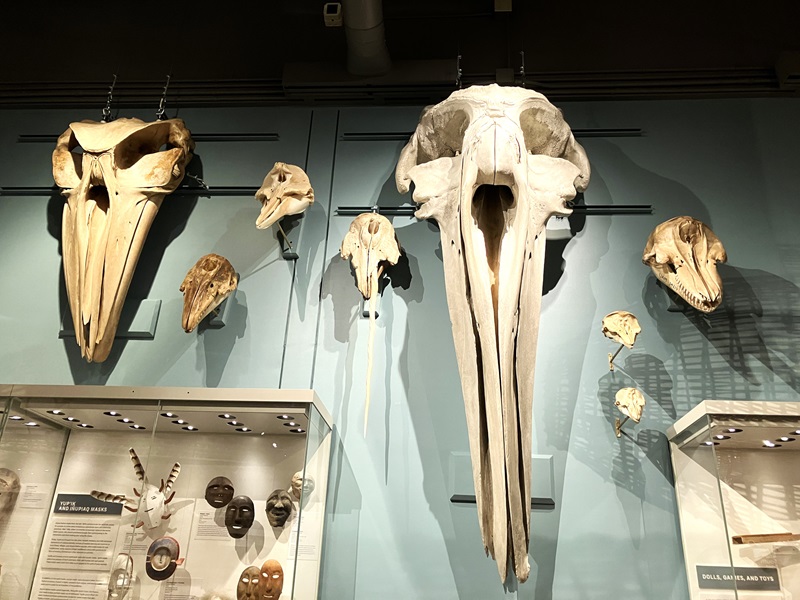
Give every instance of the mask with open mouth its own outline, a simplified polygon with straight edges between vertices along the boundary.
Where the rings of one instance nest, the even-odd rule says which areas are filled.
[[[266,510],[268,521],[272,527],[283,527],[290,515],[293,509],[292,499],[285,490],[275,489],[266,501]]]
[[[642,261],[651,268],[656,277],[693,307],[705,313],[711,313],[722,303],[722,281],[716,266],[718,262],[727,262],[727,256],[722,243],[709,227],[700,221],[688,216],[680,216],[668,220],[657,226],[649,236],[643,254]]]
[[[182,120],[174,119],[147,123],[137,119],[119,119],[108,123],[87,121],[72,123],[58,139],[52,158],[54,180],[67,198],[63,211],[62,230],[64,275],[75,333],[83,357],[90,362],[102,362],[108,357],[135,268],[150,227],[165,196],[175,190],[183,179],[186,164],[191,160],[194,143]],[[82,154],[75,152],[80,147]]]
[[[570,201],[589,184],[590,168],[583,148],[576,142],[560,111],[542,95],[526,89],[489,85],[456,91],[446,100],[425,110],[409,143],[404,148],[397,164],[396,181],[401,194],[415,183],[414,200],[421,204],[416,217],[436,220],[440,229],[447,297],[466,410],[479,519],[485,549],[496,559],[501,579],[505,582],[509,560],[520,582],[529,577],[528,548],[529,541],[533,380],[545,254],[545,225],[550,217],[571,215]]]
[[[241,495],[234,498],[228,503],[225,514],[225,525],[230,536],[237,539],[245,536],[254,523],[255,515],[254,504],[251,498],[247,496]]]

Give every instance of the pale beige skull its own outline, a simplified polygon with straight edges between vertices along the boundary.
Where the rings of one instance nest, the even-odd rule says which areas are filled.
[[[182,120],[175,119],[146,123],[137,119],[119,119],[108,123],[85,121],[72,124],[59,138],[52,157],[54,180],[67,198],[63,211],[62,232],[64,272],[68,298],[77,341],[87,361],[102,362],[108,357],[131,280],[148,231],[165,196],[175,190],[183,179],[185,166],[191,158],[194,144]],[[82,154],[73,151],[82,148]]]
[[[339,250],[342,258],[349,259],[355,272],[358,288],[364,298],[369,300],[378,290],[379,279],[387,265],[396,265],[399,259],[401,249],[396,237],[394,229],[386,217],[376,213],[362,213],[353,220]]]
[[[211,253],[200,258],[197,262],[187,273],[179,291],[183,292],[184,296],[182,319],[182,327],[188,334],[209,314],[221,304],[237,287],[239,278],[235,270],[229,261],[220,255]]]
[[[640,421],[645,403],[645,399],[643,395],[637,388],[627,387],[619,390],[615,396],[615,404],[621,413],[638,423]]]
[[[716,309],[722,301],[722,281],[715,266],[719,262],[726,262],[727,256],[722,243],[707,225],[691,217],[679,216],[664,222],[657,226],[649,236],[643,254],[642,261],[651,268],[656,277],[692,306],[700,311],[708,313]]]
[[[606,337],[629,348],[633,347],[637,336],[641,331],[641,327],[636,317],[632,313],[625,311],[615,311],[605,316],[602,321],[602,333]]]
[[[255,224],[258,229],[266,229],[285,216],[299,214],[305,211],[314,201],[314,193],[307,175],[300,167],[282,162],[277,162],[265,178],[260,189],[256,192],[256,197],[263,205]]]
[[[368,357],[365,392],[364,434],[366,435],[370,400],[372,361],[372,354],[375,332],[375,316],[380,278],[386,266],[397,264],[400,257],[401,249],[393,227],[386,217],[376,213],[362,213],[353,220],[340,248],[340,254],[345,259],[349,258],[356,276],[357,286],[363,297],[369,300],[370,332],[368,342]]]
[[[424,111],[414,134],[398,159],[396,178],[398,190],[404,194],[414,182],[414,201],[422,204],[415,216],[436,221],[440,230],[446,292],[465,405],[480,528],[485,550],[495,558],[501,579],[505,582],[509,562],[521,582],[529,576],[528,546],[530,530],[533,383],[545,254],[545,226],[550,217],[571,215],[570,201],[589,184],[590,168],[584,149],[577,143],[560,110],[532,90],[491,85],[456,91],[446,100]]]

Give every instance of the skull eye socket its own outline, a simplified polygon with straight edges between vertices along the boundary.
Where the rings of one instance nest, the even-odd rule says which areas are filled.
[[[420,140],[420,152],[417,163],[421,164],[438,158],[455,156],[461,153],[463,146],[464,135],[470,123],[470,116],[464,109],[454,109],[449,111],[438,112],[428,117],[426,125],[436,133],[432,136],[426,137]]]
[[[561,111],[555,107],[535,106],[525,110],[520,114],[519,121],[525,142],[526,150],[530,153],[536,155],[544,155],[557,158],[563,156],[571,132],[569,127],[564,120]]]

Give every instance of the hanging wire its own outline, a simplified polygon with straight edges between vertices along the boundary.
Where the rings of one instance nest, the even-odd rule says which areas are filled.
[[[171,76],[167,75],[166,83],[163,90],[158,109],[156,113],[156,118],[159,122],[166,119],[166,98]]]
[[[526,86],[526,82],[525,61],[525,55],[524,51],[520,51],[521,63],[520,69],[521,83],[523,88],[527,87]]]
[[[190,173],[186,173],[185,176],[190,178],[196,181],[201,187],[207,191],[210,190],[209,186],[205,183],[203,179],[196,175]]]
[[[458,53],[456,64],[456,80],[455,82],[459,90],[462,88],[462,74],[461,63],[462,55]]]
[[[101,123],[106,123],[110,122],[113,118],[111,115],[111,104],[113,97],[113,92],[117,78],[117,74],[113,74],[113,79],[111,84],[108,89],[107,98],[106,104],[102,111]]]

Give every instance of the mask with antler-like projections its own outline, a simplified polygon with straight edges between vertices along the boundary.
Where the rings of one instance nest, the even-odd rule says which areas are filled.
[[[167,505],[173,500],[175,493],[172,488],[181,470],[180,463],[175,462],[165,483],[162,478],[160,486],[155,486],[148,481],[141,463],[134,449],[130,447],[129,452],[136,475],[142,485],[141,491],[133,488],[134,494],[140,498],[139,509],[143,516],[143,520],[136,523],[135,527],[140,527],[144,525],[149,529],[157,528],[163,520],[169,519],[171,515],[168,511]],[[137,512],[137,503],[135,499],[129,498],[122,494],[114,494],[93,490],[89,494],[100,501],[119,503],[126,509],[132,512]]]
[[[414,200],[422,205],[415,214],[420,219],[435,219],[440,229],[446,291],[466,411],[478,512],[485,549],[495,558],[502,581],[506,579],[508,557],[520,582],[529,576],[528,552],[530,512],[533,380],[544,267],[545,226],[550,217],[571,215],[571,200],[588,186],[590,171],[588,159],[559,111],[542,95],[526,89],[489,85],[456,91],[446,100],[424,111],[414,134],[401,153],[396,170],[397,189],[403,194],[415,183]]]
[[[108,357],[131,280],[149,229],[165,196],[174,191],[183,179],[186,164],[191,160],[194,143],[182,120],[174,119],[147,123],[137,119],[119,119],[108,123],[86,121],[73,123],[59,138],[52,157],[54,180],[66,196],[62,224],[63,262],[67,293],[77,340],[83,357],[90,362],[102,362]],[[83,154],[74,152],[79,146]]]

